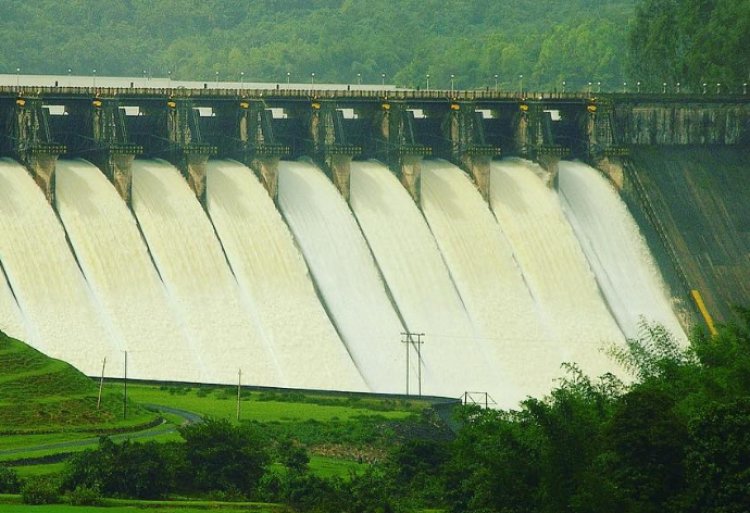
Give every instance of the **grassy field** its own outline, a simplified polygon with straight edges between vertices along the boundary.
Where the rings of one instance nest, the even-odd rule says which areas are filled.
[[[21,342],[11,338],[0,332],[0,431],[4,434],[27,432],[96,431],[115,430],[143,425],[154,419],[155,415],[135,405],[129,408],[128,419],[122,419],[122,396],[119,392],[109,391],[103,396],[101,407],[97,408],[97,387],[94,382],[71,366],[64,362],[50,358]]]
[[[244,421],[268,422],[347,421],[366,416],[374,416],[395,420],[406,418],[421,411],[428,404],[422,401],[408,401],[362,398],[347,395],[339,396],[331,396],[294,392],[287,394],[279,392],[255,392],[243,391],[239,418]],[[226,419],[236,422],[237,416],[236,388],[228,387],[171,387],[133,384],[129,386],[129,397],[138,402],[148,404],[161,404],[221,419]]]

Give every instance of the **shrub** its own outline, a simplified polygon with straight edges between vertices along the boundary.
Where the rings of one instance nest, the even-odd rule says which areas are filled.
[[[29,478],[24,484],[21,490],[21,496],[23,504],[37,505],[60,503],[60,498],[59,489],[57,483],[47,478]]]
[[[21,488],[21,482],[16,471],[10,468],[0,466],[0,493],[18,493]]]
[[[71,492],[69,497],[71,505],[78,506],[96,506],[102,503],[101,489],[97,486],[88,486],[82,485],[77,487]]]

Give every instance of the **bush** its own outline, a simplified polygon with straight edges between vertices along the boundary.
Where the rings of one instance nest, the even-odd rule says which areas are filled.
[[[55,482],[47,478],[40,478],[29,478],[24,484],[21,490],[21,497],[24,504],[34,505],[55,504],[60,502],[59,486]]]
[[[7,467],[0,466],[0,493],[18,493],[21,488],[21,482],[15,470]]]
[[[89,486],[82,485],[77,487],[70,493],[69,497],[71,505],[78,506],[99,506],[102,502],[101,491],[97,485],[89,487]]]

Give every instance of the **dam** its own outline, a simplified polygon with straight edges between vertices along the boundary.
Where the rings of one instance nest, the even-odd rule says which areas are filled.
[[[240,370],[244,385],[460,396],[486,391],[500,407],[512,407],[529,395],[547,394],[570,362],[593,376],[621,371],[606,352],[643,332],[644,323],[660,323],[682,342],[693,325],[715,330],[715,323],[732,322],[734,305],[750,305],[750,98],[746,95],[659,95],[369,89],[68,87],[35,85],[0,89],[0,330],[94,375],[121,376],[126,357],[129,378],[233,384]]]

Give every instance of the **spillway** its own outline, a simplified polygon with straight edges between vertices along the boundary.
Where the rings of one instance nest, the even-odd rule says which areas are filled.
[[[123,341],[128,352],[128,375],[139,378],[193,381],[199,374],[201,356],[189,342],[190,338],[183,330],[167,299],[165,290],[154,267],[132,214],[112,185],[98,168],[83,160],[61,161],[56,166],[56,194],[57,210],[87,281]]]
[[[176,307],[182,323],[190,334],[196,350],[203,355],[203,373],[195,380],[207,382],[236,383],[240,368],[247,381],[272,385],[282,382],[272,353],[257,326],[258,318],[254,305],[243,302],[235,279],[231,272],[213,228],[200,204],[177,169],[162,160],[136,160],[133,165],[132,201],[135,214],[169,297]]]
[[[467,310],[494,365],[503,384],[500,397],[494,397],[501,406],[514,406],[527,395],[540,395],[550,391],[554,380],[561,375],[560,365],[564,360],[564,354],[547,328],[514,258],[511,248],[486,203],[470,180],[460,169],[445,161],[423,161],[422,166],[422,199],[423,211]]]
[[[387,167],[375,161],[369,162],[351,162],[351,206],[406,324],[411,332],[426,334],[422,354],[424,362],[423,393],[444,395],[456,397],[467,391],[495,391],[500,389],[497,377],[491,375],[487,356],[477,341],[476,333],[425,220],[412,198]],[[412,373],[411,391],[416,390],[417,384]]]
[[[207,173],[207,206],[211,217],[243,294],[251,298],[256,306],[264,334],[268,340],[277,365],[280,369],[284,386],[299,388],[365,390],[366,386],[315,293],[313,285],[304,261],[294,244],[292,236],[267,192],[249,168],[232,161],[211,161]]]
[[[566,361],[575,362],[586,372],[594,376],[613,370],[613,362],[603,349],[614,344],[622,344],[624,337],[608,308],[573,230],[564,215],[560,201],[555,191],[546,185],[550,176],[538,165],[523,159],[506,159],[492,164],[491,171],[491,206],[500,225],[510,244],[527,283],[549,326],[553,327]]]
[[[0,266],[0,330],[7,335],[20,340],[25,340],[27,335],[22,316],[4,273]]]
[[[403,327],[390,301],[369,249],[352,214],[343,198],[321,170],[309,162],[281,162],[279,168],[279,206],[303,253],[326,307],[349,351],[369,386],[377,392],[404,392],[404,348],[400,341]]]
[[[106,357],[110,362],[121,361],[124,347],[114,334],[109,331],[69,248],[62,227],[38,186],[20,164],[7,159],[0,159],[0,219],[4,220],[0,234],[0,259],[24,318],[27,330],[27,343],[51,356],[65,360],[86,373],[96,374],[100,372],[102,359]]]
[[[583,163],[562,161],[559,165],[559,188],[565,212],[597,277],[598,282],[616,319],[625,335],[632,338],[638,336],[640,320],[660,323],[682,341],[687,339],[673,311],[671,302],[657,266],[631,214],[615,189],[598,171]]]

